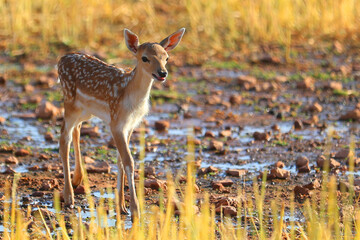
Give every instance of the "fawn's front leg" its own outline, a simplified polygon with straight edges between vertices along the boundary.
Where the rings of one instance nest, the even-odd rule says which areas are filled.
[[[128,214],[125,203],[124,189],[125,177],[125,172],[123,166],[121,157],[118,151],[117,162],[118,170],[118,174],[117,185],[119,198],[120,212],[123,214]]]
[[[112,133],[115,143],[120,154],[121,159],[123,168],[124,168],[127,178],[129,186],[130,194],[130,206],[131,216],[133,221],[137,219],[139,219],[140,216],[138,200],[136,194],[135,188],[134,173],[134,162],[129,149],[127,139],[127,134],[123,131],[116,129],[112,128]],[[120,172],[119,175],[120,177]]]
[[[74,127],[73,134],[73,142],[75,157],[75,167],[74,174],[72,182],[72,185],[74,189],[79,185],[81,184],[83,177],[83,166],[81,158],[80,143],[80,135],[81,123]]]

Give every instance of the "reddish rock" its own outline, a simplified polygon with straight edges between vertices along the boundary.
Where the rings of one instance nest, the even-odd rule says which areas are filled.
[[[220,151],[223,150],[223,144],[224,146],[223,142],[214,140],[211,140],[209,145],[209,149],[212,150]]]
[[[237,80],[238,83],[240,87],[242,87],[246,90],[248,90],[255,87],[257,83],[257,79],[255,77],[243,75],[244,76],[239,76]]]
[[[294,125],[293,125],[295,130],[300,130],[304,128],[303,124],[301,120],[296,120],[294,121]]]
[[[352,110],[341,116],[339,119],[340,120],[346,121],[351,120],[356,121],[360,121],[360,109],[356,109]]]
[[[234,182],[230,179],[227,178],[222,180],[213,181],[212,184],[221,184],[225,187],[227,187],[232,186]]]
[[[41,167],[40,169],[43,171],[54,171],[62,169],[62,166],[58,164],[52,163],[44,163]]]
[[[300,186],[296,186],[294,189],[294,193],[296,198],[301,199],[306,198],[310,196],[309,190],[310,189],[306,188]]]
[[[98,126],[92,127],[86,127],[82,126],[80,130],[80,135],[83,136],[88,136],[92,138],[96,138],[100,136],[99,130]]]
[[[144,184],[144,185],[146,188],[150,188],[156,190],[158,190],[163,189],[161,190],[166,190],[166,181],[162,180],[154,179],[145,179]]]
[[[226,173],[228,176],[239,177],[247,174],[248,171],[243,169],[230,169],[226,170]]]
[[[308,184],[303,186],[303,187],[308,189],[310,190],[319,189],[321,186],[321,184],[318,179],[315,179],[315,180]]]
[[[309,163],[309,159],[305,156],[301,156],[297,158],[296,162],[296,166],[297,168],[301,168],[302,166],[310,164]]]
[[[229,99],[229,102],[233,105],[237,105],[241,104],[242,100],[242,99],[241,95],[231,95]]]
[[[95,160],[90,157],[86,156],[84,156],[83,159],[84,159],[84,163],[87,164],[95,164]]]
[[[23,86],[23,91],[26,93],[31,93],[35,90],[34,86],[31,85],[31,84],[27,84]]]
[[[19,162],[17,158],[13,156],[10,156],[5,159],[5,163],[10,164],[18,164],[18,162]]]
[[[48,133],[45,133],[44,137],[46,141],[51,142],[55,141],[54,140],[54,137],[52,133],[50,132],[46,132]]]
[[[232,133],[231,130],[222,130],[224,131],[220,131],[219,136],[222,137],[230,137]]]
[[[275,124],[270,128],[274,131],[280,132],[281,131],[280,127],[276,124]]]
[[[40,169],[41,168],[37,165],[33,165],[35,166],[31,166],[27,168],[29,171],[36,171]]]
[[[309,164],[306,164],[298,168],[298,172],[301,173],[309,173],[311,170]]]
[[[349,150],[351,149],[342,149],[336,153],[334,157],[336,159],[345,159],[349,158],[353,156],[353,153]]]
[[[170,122],[165,120],[158,120],[160,121],[156,121],[155,124],[155,130],[160,131],[166,131],[170,126]]]
[[[221,100],[220,96],[216,95],[210,95],[212,96],[207,96],[206,99],[206,103],[210,105],[216,105],[221,103],[222,102],[222,98]]]
[[[59,185],[58,180],[56,179],[48,179],[50,180],[46,180],[42,183],[42,187],[41,185],[40,190],[45,191],[49,191],[53,189],[58,187]]]
[[[261,133],[256,131],[256,132],[253,133],[253,136],[256,141],[268,141],[270,140],[270,136],[269,134],[265,132],[266,133]]]
[[[324,88],[327,89],[333,90],[337,90],[339,91],[343,89],[343,86],[341,82],[331,81],[325,85]]]
[[[278,168],[284,168],[285,166],[285,164],[281,161],[279,161],[275,163],[275,167]]]
[[[276,76],[275,79],[276,82],[280,83],[284,83],[288,81],[288,78],[285,76]]]
[[[323,108],[322,107],[319,103],[316,102],[314,103],[308,107],[308,110],[312,112],[322,112]]]
[[[34,113],[20,113],[18,114],[14,114],[13,117],[22,119],[27,120],[34,119],[36,118],[36,114]]]
[[[4,169],[3,173],[8,174],[14,174],[15,172],[15,171],[12,167],[8,166],[5,166]]]
[[[215,134],[214,133],[210,131],[206,131],[204,137],[206,137],[215,138]]]
[[[326,160],[325,156],[319,156],[317,159],[317,166],[322,169],[324,168]],[[330,169],[336,168],[341,166],[341,164],[334,159],[331,158],[329,164]]]
[[[86,194],[85,189],[83,185],[78,185],[76,189],[74,189],[74,194],[78,195],[79,194],[85,194],[85,192]]]
[[[88,173],[110,173],[111,167],[106,161],[100,161],[92,164],[86,164],[86,169]]]
[[[51,119],[57,116],[60,112],[60,110],[55,106],[51,103],[46,101],[47,102],[43,102],[40,106],[36,108],[35,113],[37,118],[46,119]]]
[[[237,215],[237,209],[235,207],[231,206],[226,206],[224,207],[223,208],[223,212],[224,216],[236,217]]]
[[[15,156],[21,157],[30,155],[30,152],[28,150],[24,149],[20,149],[15,152]]]
[[[40,191],[36,191],[32,193],[31,196],[36,197],[42,197],[46,194],[44,192]]]
[[[147,166],[146,168],[145,166],[144,172],[144,176],[147,177],[154,176],[156,175],[155,168],[152,166]]]
[[[285,179],[290,178],[290,172],[287,170],[279,168],[273,168],[275,169],[271,169],[269,175],[267,177],[268,180],[277,179]]]
[[[4,86],[6,84],[6,80],[4,76],[0,76],[0,86]]]
[[[194,139],[193,141],[194,145],[198,146],[201,145],[201,140],[199,139]]]
[[[202,168],[198,170],[198,175],[202,175],[210,173],[217,173],[218,171],[218,169],[212,166],[210,166],[206,168]]]
[[[5,118],[0,116],[0,124],[3,125],[6,121],[6,119]]]
[[[312,90],[314,89],[314,85],[315,81],[312,77],[307,77],[302,81],[297,83],[297,88],[302,89],[308,90]]]
[[[211,185],[213,189],[213,190],[217,190],[222,192],[226,190],[224,186],[220,183],[212,183],[212,185]]]
[[[42,153],[42,154],[39,155],[39,159],[42,160],[48,160],[52,157],[50,155]]]

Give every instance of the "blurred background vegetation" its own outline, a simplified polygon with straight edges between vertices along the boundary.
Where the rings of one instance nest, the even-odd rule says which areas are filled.
[[[187,27],[187,32],[177,51],[184,52],[194,62],[198,62],[209,57],[229,57],[236,52],[252,51],[262,47],[274,45],[284,50],[284,54],[290,55],[291,46],[298,44],[312,45],[320,42],[330,42],[334,40],[354,45],[359,45],[360,27],[360,5],[358,0],[226,0],[219,1],[205,0],[124,0],[120,1],[108,0],[0,0],[0,49],[10,55],[40,53],[44,56],[53,53],[62,48],[81,49],[91,49],[117,55],[123,53],[126,49],[123,39],[123,28],[129,28],[140,36],[140,41],[161,41],[164,37],[182,27]]]

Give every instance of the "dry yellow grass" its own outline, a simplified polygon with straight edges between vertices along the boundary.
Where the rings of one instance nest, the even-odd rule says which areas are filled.
[[[29,53],[41,51],[46,54],[57,44],[62,43],[81,49],[89,48],[100,50],[113,51],[117,48],[121,51],[125,50],[122,33],[123,28],[127,27],[138,33],[143,40],[158,40],[181,27],[187,27],[187,32],[178,51],[185,50],[190,54],[205,53],[209,56],[219,53],[228,54],[234,51],[240,51],[246,46],[272,43],[279,44],[288,48],[294,42],[306,43],[309,39],[313,41],[335,39],[342,41],[358,42],[360,33],[360,5],[358,0],[246,0],[239,1],[235,0],[214,1],[206,0],[189,0],[179,1],[147,0],[139,1],[125,0],[121,1],[105,0],[101,1],[89,0],[0,0],[0,33],[1,47],[11,52],[21,50]]]

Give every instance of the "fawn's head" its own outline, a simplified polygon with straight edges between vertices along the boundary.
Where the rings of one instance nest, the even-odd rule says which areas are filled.
[[[136,34],[132,33],[130,30],[126,29],[124,31],[126,44],[129,50],[133,52],[138,62],[138,67],[141,68],[155,79],[159,81],[165,81],[168,73],[165,66],[168,60],[168,56],[167,52],[173,49],[177,46],[181,39],[185,31],[185,28],[181,28],[181,29],[164,39],[159,43],[144,43],[139,46],[139,40]]]

